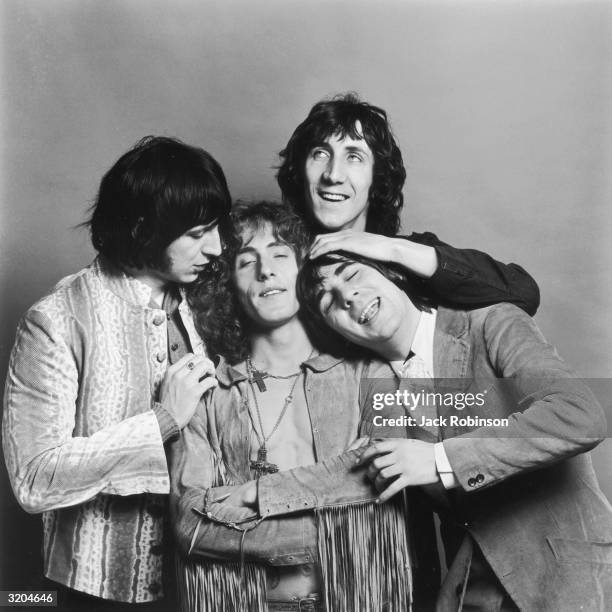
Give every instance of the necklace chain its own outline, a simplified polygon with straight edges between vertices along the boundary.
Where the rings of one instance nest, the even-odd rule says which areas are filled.
[[[270,433],[266,436],[264,431],[263,422],[256,392],[253,383],[256,382],[261,391],[265,391],[265,385],[260,386],[263,376],[268,374],[255,370],[252,363],[250,356],[248,356],[246,362],[247,376],[250,390],[253,396],[259,426],[261,433],[257,431],[257,428],[253,422],[253,429],[261,448],[258,449],[258,461],[251,462],[251,466],[256,472],[258,477],[266,473],[273,473],[278,471],[278,467],[267,461],[267,449],[266,444],[277,430],[290,405],[293,400],[293,394],[298,381],[302,372],[301,368],[296,374],[285,376],[271,376],[275,378],[288,379],[295,378],[291,386],[289,393],[285,398],[283,407]],[[248,389],[245,396],[247,407],[250,413],[249,400],[249,394]],[[306,360],[310,359],[314,353],[314,347]]]
[[[278,417],[274,426],[268,435],[265,436],[261,413],[258,402],[257,395],[253,386],[252,377],[249,372],[249,386],[254,400],[261,436],[255,427],[254,430],[261,447],[265,449],[267,441],[271,438],[279,426],[289,406],[293,400],[293,393],[294,391],[301,372],[299,372],[292,384],[289,393],[285,398],[283,407]],[[247,404],[248,402],[248,391],[247,393]]]

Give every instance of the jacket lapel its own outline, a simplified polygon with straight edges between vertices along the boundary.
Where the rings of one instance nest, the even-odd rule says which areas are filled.
[[[468,315],[465,311],[448,309],[443,307],[439,307],[436,319],[436,325],[434,335],[434,376],[437,386],[442,391],[449,386],[454,390],[463,390],[469,386],[470,358],[471,347],[468,339],[469,323]],[[445,379],[454,379],[446,382]]]

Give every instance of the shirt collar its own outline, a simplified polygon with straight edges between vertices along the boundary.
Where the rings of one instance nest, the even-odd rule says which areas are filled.
[[[425,311],[421,311],[413,339],[409,356],[405,361],[391,361],[390,364],[392,368],[400,378],[404,377],[403,373],[409,361],[413,356],[417,356],[423,363],[426,371],[432,379],[434,371],[433,348],[437,311],[432,308],[430,312]]]
[[[216,369],[216,375],[219,381],[222,385],[227,387],[247,379],[246,374],[242,372],[235,367],[229,364],[225,358],[221,356],[220,361]],[[303,366],[315,372],[323,372],[330,369],[344,360],[324,353],[312,357],[303,363]]]
[[[437,311],[433,308],[430,312],[422,311],[413,340],[411,348],[412,353],[418,356],[424,363],[426,368],[433,378],[433,345]]]

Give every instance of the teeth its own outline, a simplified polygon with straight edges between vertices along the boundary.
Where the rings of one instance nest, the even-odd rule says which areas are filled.
[[[338,202],[343,201],[348,198],[347,197],[346,195],[326,192],[320,192],[319,196],[328,201]]]
[[[283,290],[279,289],[273,289],[265,291],[260,295],[263,297],[265,297],[276,294],[279,294],[283,292]]]
[[[380,298],[376,298],[370,303],[368,305],[362,312],[358,320],[358,324],[362,324],[366,323],[370,320],[377,314],[380,304]]]

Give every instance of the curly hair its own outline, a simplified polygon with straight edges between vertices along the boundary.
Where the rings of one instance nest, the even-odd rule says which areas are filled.
[[[147,136],[141,140],[112,166],[103,177],[90,219],[83,224],[89,227],[94,248],[119,267],[132,267],[140,269],[144,267],[163,268],[165,248],[173,241],[193,226],[218,223],[220,231],[224,232],[231,205],[231,198],[222,168],[210,154],[201,148],[188,145],[174,138]]]
[[[223,254],[209,265],[197,282],[188,287],[188,300],[193,312],[196,328],[203,339],[210,356],[221,355],[232,365],[244,360],[250,351],[249,333],[252,329],[252,323],[245,314],[238,300],[233,278],[234,263],[239,250],[251,234],[270,224],[274,237],[292,248],[299,267],[310,242],[311,237],[301,218],[289,207],[280,203],[263,200],[254,202],[237,201],[230,212],[231,227]]]
[[[286,146],[279,154],[282,161],[277,173],[277,179],[284,201],[294,207],[307,221],[313,231],[321,231],[306,200],[305,181],[305,165],[308,154],[313,148],[326,142],[331,136],[346,137],[365,140],[375,157],[373,178],[369,193],[369,206],[366,223],[366,231],[391,236],[397,233],[400,223],[400,214],[403,203],[402,189],[406,178],[401,152],[391,131],[386,112],[382,109],[362,101],[353,92],[315,103],[304,121],[296,128]],[[358,121],[362,131],[356,130]]]
[[[407,294],[409,298],[417,309],[429,312],[432,306],[437,305],[422,279],[408,273],[401,267],[377,261],[358,255],[341,251],[324,254],[313,260],[307,260],[301,268],[297,282],[297,291],[307,331],[315,344],[323,350],[342,357],[359,357],[366,358],[374,356],[371,351],[346,339],[338,332],[330,328],[322,314],[319,305],[322,276],[320,271],[323,266],[331,265],[346,261],[356,262],[373,268]]]

